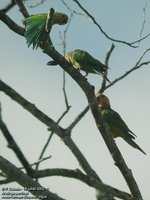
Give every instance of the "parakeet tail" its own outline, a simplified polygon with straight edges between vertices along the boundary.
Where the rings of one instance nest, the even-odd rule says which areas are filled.
[[[126,143],[127,141],[128,143],[129,144],[133,147],[137,149],[142,152],[142,153],[146,155],[146,154],[134,141],[130,139],[126,139]]]
[[[110,84],[111,82],[103,73],[102,75]]]

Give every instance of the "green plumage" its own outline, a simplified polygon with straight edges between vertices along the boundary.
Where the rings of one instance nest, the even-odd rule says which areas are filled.
[[[88,75],[88,73],[101,74],[106,80],[110,82],[106,76],[105,77],[105,73],[108,68],[108,67],[103,64],[98,60],[93,57],[87,52],[86,51],[78,49],[68,53],[66,57],[66,59],[74,65],[78,69],[86,72],[86,75]]]
[[[113,138],[120,137],[121,137],[129,144],[133,147],[136,148],[142,152],[142,153],[146,154],[133,140],[133,138],[134,140],[136,135],[130,130],[126,124],[122,119],[118,113],[110,108],[106,109],[103,109],[101,112],[102,117],[104,121],[108,124],[110,130],[113,136]]]
[[[45,44],[50,41],[49,33],[46,30],[46,23],[48,15],[46,14],[36,14],[38,15],[33,15],[25,19],[23,23],[25,26],[25,36],[27,41],[28,47],[32,44],[33,44],[33,49],[36,48],[42,44],[42,42]],[[52,21],[53,26],[55,24],[62,25],[66,24],[68,20],[68,16],[63,13],[61,13],[55,12],[53,18],[53,23]]]
[[[100,108],[101,112],[101,116],[103,120],[108,126],[112,135],[113,138],[120,137],[121,137],[130,145],[135,148],[139,150],[143,153],[146,154],[134,141],[134,140],[136,136],[128,127],[121,117],[117,112],[112,109],[111,109],[109,100],[106,96],[102,94],[98,94],[97,97],[98,104]]]

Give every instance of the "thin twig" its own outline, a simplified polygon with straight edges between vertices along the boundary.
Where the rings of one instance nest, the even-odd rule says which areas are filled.
[[[141,61],[144,57],[150,50],[150,48],[149,48],[147,49],[146,49],[140,57],[138,61],[136,62],[135,67],[138,66]]]
[[[143,21],[141,29],[139,36],[139,39],[143,38],[142,37],[142,33],[143,33],[146,21],[146,14],[147,2],[145,2],[145,5],[143,9]],[[138,47],[140,45],[140,41],[139,40]]]
[[[70,15],[70,17],[68,23],[64,31],[63,36],[62,45],[63,43],[63,54],[65,58],[66,52],[66,40],[67,32],[70,26],[72,20],[73,14],[72,12]],[[66,79],[65,72],[63,69],[63,92],[66,106],[69,110],[70,107],[68,101],[68,99],[66,91]]]
[[[42,159],[47,148],[50,142],[53,135],[53,132],[52,132],[46,141],[46,143],[43,148],[40,154],[39,159],[40,161]],[[37,171],[39,167],[39,164],[41,163],[37,163],[35,167],[36,172]]]
[[[35,3],[35,4],[30,5],[26,4],[26,7],[31,8],[35,8],[42,4],[45,4],[43,3],[47,0],[40,0],[40,1]]]
[[[69,28],[73,17],[73,13],[70,11],[71,12],[70,15],[67,25],[63,33],[63,38],[60,33],[60,38],[62,42],[63,48],[63,55],[65,58],[66,54],[66,40],[67,32]],[[66,91],[66,79],[65,72],[63,69],[63,90],[64,98],[67,109],[70,109],[71,106],[69,106],[68,99]],[[63,3],[63,0],[62,1]]]
[[[105,90],[112,86],[118,82],[123,79],[128,75],[134,71],[142,67],[142,66],[149,65],[150,63],[150,61],[146,61],[148,62],[142,62],[141,64],[137,65],[126,72],[121,76],[117,78],[112,82],[108,85],[106,86],[104,90]]]
[[[40,154],[39,159],[40,161],[42,159],[47,148],[53,136],[54,132],[52,131],[47,140],[46,143],[43,148]],[[62,114],[56,123],[58,124],[61,120],[62,118],[63,120],[63,118],[68,112],[68,107]],[[39,164],[38,162],[35,168],[35,170],[38,170],[40,162]],[[48,130],[51,130],[49,127]]]
[[[67,111],[68,110],[72,107],[71,106],[70,104],[69,106],[68,99],[66,91],[66,79],[65,72],[63,69],[63,86],[62,90],[63,88],[64,99],[66,107]]]
[[[112,53],[115,47],[114,43],[112,43],[112,44],[106,55],[105,60],[105,64],[108,68],[109,64],[108,65],[109,61],[109,60]],[[101,94],[103,92],[106,86],[106,79],[107,78],[103,78],[102,85],[101,84],[101,89],[99,91]],[[108,73],[108,69],[106,69],[105,76],[106,77],[107,77]]]
[[[82,16],[87,16],[85,14],[78,12],[75,10],[71,9],[67,3],[63,0],[61,0],[64,5],[69,11],[71,14],[81,15]]]
[[[80,112],[73,122],[66,128],[71,131],[77,124],[85,115],[89,110],[89,106],[87,106],[82,110],[84,111]]]
[[[31,166],[37,165],[38,164],[42,162],[51,158],[52,156],[51,155],[40,159],[36,162],[32,163]]]
[[[92,15],[80,4],[78,0],[71,0],[73,1],[79,6],[81,10],[83,10],[92,21],[99,29],[104,36],[108,39],[114,42],[116,42],[120,43],[125,44],[131,47],[136,48],[138,47],[138,45],[134,45],[145,39],[149,36],[150,36],[150,33],[149,33],[145,36],[133,42],[127,42],[123,40],[121,40],[115,39],[109,36],[98,23]]]

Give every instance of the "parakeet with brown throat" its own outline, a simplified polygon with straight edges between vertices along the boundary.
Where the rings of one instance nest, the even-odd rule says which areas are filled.
[[[109,82],[111,81],[106,77],[105,73],[108,68],[107,66],[103,64],[98,60],[96,59],[87,52],[83,50],[77,49],[76,50],[69,52],[66,56],[66,60],[76,67],[79,70],[81,70],[85,72],[87,77],[88,73],[99,74],[103,77]],[[50,61],[46,64],[51,65],[57,65],[58,63],[54,61]]]
[[[134,140],[136,136],[128,127],[121,117],[117,112],[112,109],[111,108],[110,102],[109,100],[104,94],[98,93],[96,96],[98,104],[99,107],[101,111],[101,115],[103,120],[108,126],[109,129],[111,133],[113,138],[120,137],[121,137],[130,145],[135,148],[139,150],[143,153],[146,154],[134,141]]]
[[[66,59],[70,62],[78,69],[86,72],[86,75],[88,75],[88,73],[100,74],[109,82],[110,82],[106,76],[105,75],[105,71],[109,68],[103,64],[98,60],[96,59],[87,52],[83,50],[77,49],[73,51],[68,53],[66,57]]]

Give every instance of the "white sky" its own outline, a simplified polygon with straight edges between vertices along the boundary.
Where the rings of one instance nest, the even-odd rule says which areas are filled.
[[[48,56],[43,54],[40,50],[34,51],[26,46],[25,39],[11,31],[0,20],[0,78],[56,121],[65,109],[65,106],[62,89],[62,70],[59,66],[55,67],[49,67],[45,64],[51,59]],[[147,157],[137,150],[131,147],[121,139],[117,139],[116,142],[127,164],[132,171],[135,178],[143,195],[144,200],[148,200],[150,196],[150,192],[149,188],[150,182],[150,173],[149,169],[150,165],[150,150],[149,146],[150,136],[150,125],[149,121],[150,117],[150,94],[149,90],[150,82],[150,66],[145,66],[131,74],[126,78],[107,90],[105,94],[109,97],[113,109],[120,113],[122,117],[126,122],[131,130],[138,136],[136,141],[147,154]],[[143,20],[143,9],[146,2],[141,0],[128,1],[94,0],[96,1],[82,0],[82,5],[94,16],[97,21],[109,35],[114,38],[129,41],[135,41],[139,36]],[[83,118],[73,131],[72,136],[75,142],[84,154],[90,164],[104,182],[125,191],[129,191],[125,182],[120,172],[114,164],[101,136],[97,130],[94,121],[90,112]],[[48,137],[49,133],[46,126],[33,117],[33,116],[4,94],[0,92],[0,100],[2,103],[3,117],[9,129],[28,160],[32,163],[36,161]],[[103,62],[107,51],[113,42],[106,39],[95,25],[85,16],[74,15],[67,36],[67,51],[73,50],[77,48],[84,49]],[[51,178],[41,179],[41,184],[64,198],[69,200],[84,199],[95,200],[95,190],[78,181],[70,179],[57,177],[49,177]],[[124,73],[132,67],[145,49],[149,48],[150,38],[140,43],[140,48],[131,48],[123,44],[115,43],[115,49],[111,57],[110,62],[109,79],[113,80]],[[76,169],[80,167],[71,153],[58,137],[54,136],[44,156],[52,155],[51,159],[46,161],[41,164],[41,169],[56,167]],[[68,126],[72,121],[83,109],[87,105],[87,101],[82,91],[70,77],[66,74],[66,86],[69,103],[72,107],[68,114],[62,121],[60,125],[64,127]],[[69,12],[61,2],[57,0],[51,0],[36,8],[28,10],[30,14],[39,13],[46,13],[50,7],[54,7],[58,11],[64,12],[69,15]],[[1,155],[18,166],[21,166],[11,150],[7,148],[7,144],[1,133],[0,145],[1,147]],[[52,39],[57,50],[62,52],[62,48],[60,39],[59,32],[63,33],[65,26],[55,26],[52,31]],[[147,1],[146,16],[146,21],[143,36],[150,32],[150,5]],[[22,17],[17,7],[7,14],[21,25]],[[97,75],[89,75],[88,80],[98,90],[101,83],[101,78]],[[65,0],[72,9],[82,13],[82,11],[71,1]],[[150,60],[150,52],[144,59],[144,61]],[[2,8],[6,1],[0,1],[0,8]],[[15,182],[11,186],[16,186]]]

